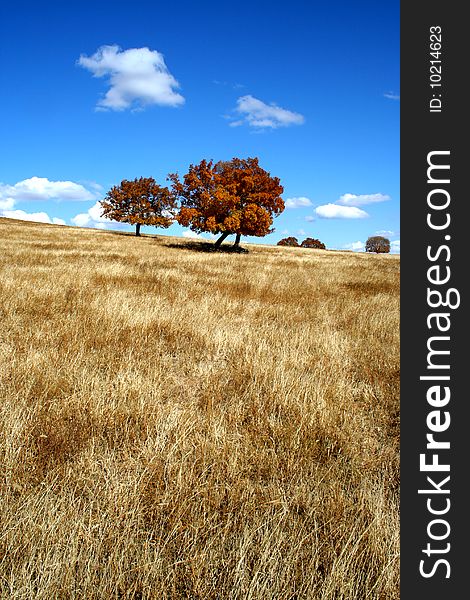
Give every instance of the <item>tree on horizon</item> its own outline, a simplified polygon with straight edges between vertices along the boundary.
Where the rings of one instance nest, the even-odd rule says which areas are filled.
[[[181,181],[177,173],[169,174],[174,195],[180,201],[181,205],[176,219],[180,225],[188,227],[196,233],[207,232],[214,234],[221,234],[215,243],[217,249],[225,239],[230,234],[236,234],[234,246],[239,246],[241,236],[245,235],[262,237],[273,231],[272,225],[274,216],[279,215],[284,209],[284,202],[281,196],[284,190],[279,179],[259,166],[258,158],[250,158],[244,159],[234,158],[229,161],[220,161],[215,163],[211,160],[203,160],[197,165],[191,165]]]
[[[103,209],[102,216],[115,221],[136,225],[136,236],[140,236],[141,225],[145,225],[167,228],[173,223],[174,219],[172,212],[176,207],[176,201],[169,188],[158,185],[154,178],[139,177],[131,181],[123,180],[120,185],[112,187],[100,203]]]
[[[368,238],[365,247],[365,252],[386,253],[390,253],[390,242],[387,238],[380,236],[373,236]]]

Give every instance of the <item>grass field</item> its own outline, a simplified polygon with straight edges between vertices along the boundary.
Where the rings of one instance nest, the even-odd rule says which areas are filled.
[[[0,598],[27,599],[201,599],[358,600],[399,599],[399,256],[247,245],[249,254],[203,252],[179,238],[131,235],[0,219],[1,270],[0,409],[1,442]]]

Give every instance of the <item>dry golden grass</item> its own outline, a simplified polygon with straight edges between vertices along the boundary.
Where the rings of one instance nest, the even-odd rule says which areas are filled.
[[[249,254],[204,253],[191,248],[182,239],[148,236],[140,238],[109,232],[0,220],[1,267],[0,282],[2,328],[0,346],[1,440],[0,597],[24,599],[321,599],[398,599],[399,519],[398,515],[399,435],[399,257],[251,245]]]

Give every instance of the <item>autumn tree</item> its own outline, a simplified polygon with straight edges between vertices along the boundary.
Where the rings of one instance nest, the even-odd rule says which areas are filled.
[[[170,174],[169,178],[172,182],[173,192],[181,204],[177,219],[178,223],[198,233],[207,232],[214,234],[221,234],[214,246],[218,247],[229,234],[236,234],[235,246],[239,245],[241,235],[262,236],[272,232],[273,217],[279,215],[284,209],[284,202],[281,197],[283,187],[277,177],[271,177],[270,173],[260,167],[257,158],[244,159],[234,158],[229,161],[216,162],[203,160],[197,165],[191,165],[181,181],[178,174]]]
[[[141,177],[132,181],[123,180],[119,186],[112,187],[100,203],[103,209],[102,216],[118,222],[128,223],[136,226],[136,236],[140,236],[141,225],[146,225],[167,228],[171,225],[174,219],[172,212],[176,206],[175,198],[170,190],[157,184],[153,178]]]
[[[298,239],[295,237],[288,237],[280,240],[276,245],[283,246],[299,247]]]
[[[301,242],[301,247],[305,248],[322,249],[326,249],[326,245],[319,240],[314,238],[307,238]]]
[[[390,242],[387,238],[380,236],[373,236],[368,238],[366,244],[365,248],[366,252],[385,253],[390,253]]]

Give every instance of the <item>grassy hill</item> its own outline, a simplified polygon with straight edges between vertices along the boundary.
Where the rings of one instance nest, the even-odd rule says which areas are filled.
[[[204,252],[198,244],[179,238],[131,235],[0,219],[0,309],[1,313],[0,364],[2,494],[0,520],[0,592],[2,598],[266,599],[397,599],[399,542],[398,486],[399,480],[399,257],[253,245],[246,254]]]

